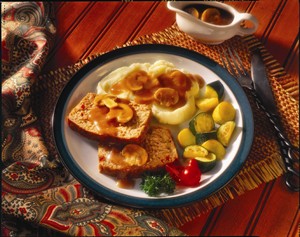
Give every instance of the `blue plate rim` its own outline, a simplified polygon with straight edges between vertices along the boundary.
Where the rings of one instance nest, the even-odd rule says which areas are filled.
[[[247,158],[252,146],[254,134],[254,125],[252,109],[245,93],[242,88],[234,78],[221,66],[211,59],[201,54],[191,50],[177,46],[156,44],[143,44],[118,48],[103,54],[94,59],[81,68],[69,81],[63,89],[57,101],[52,118],[52,131],[57,149],[63,164],[76,179],[82,184],[91,190],[110,201],[123,205],[138,208],[166,208],[183,206],[196,201],[201,200],[213,194],[219,190],[232,180],[241,168]],[[64,125],[64,118],[62,118],[66,104],[70,96],[65,97],[77,86],[81,79],[94,69],[100,67],[105,64],[119,58],[135,54],[149,53],[150,52],[163,53],[186,58],[194,61],[208,68],[220,77],[234,92],[236,99],[242,109],[243,131],[241,144],[245,144],[239,148],[235,158],[230,165],[213,183],[215,185],[208,185],[200,190],[184,195],[168,199],[159,199],[139,198],[117,193],[101,185],[87,176],[83,170],[78,166],[65,145],[65,140],[62,133]]]

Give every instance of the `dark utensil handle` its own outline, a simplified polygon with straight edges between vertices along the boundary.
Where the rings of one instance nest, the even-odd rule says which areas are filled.
[[[270,113],[265,107],[262,103],[260,98],[255,91],[256,90],[251,90],[251,92],[254,97],[259,108],[261,108],[265,113],[269,119],[269,120],[273,126],[276,132],[280,149],[282,155],[286,170],[287,170],[285,183],[290,190],[297,192],[299,192],[299,148],[294,147],[289,140],[284,134],[280,126],[280,122],[277,116],[277,115]]]
[[[284,161],[287,171],[285,178],[285,182],[289,189],[296,192],[299,192],[299,149],[291,145],[290,142],[281,136],[280,129],[277,134],[278,134],[278,139],[280,147],[280,149],[284,159]]]

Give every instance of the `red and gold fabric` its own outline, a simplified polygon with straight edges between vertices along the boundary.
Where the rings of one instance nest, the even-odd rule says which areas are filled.
[[[1,50],[2,70],[2,148],[1,152],[2,158],[2,222],[1,226],[2,236],[62,236],[66,235],[81,236],[144,236],[148,235],[161,236],[173,235],[181,236],[186,235],[177,229],[168,225],[163,221],[140,210],[114,205],[93,194],[74,179],[64,168],[59,161],[50,155],[39,120],[32,106],[33,86],[36,82],[49,53],[55,42],[55,28],[52,8],[49,2],[6,2],[1,4],[2,28],[2,46]]]

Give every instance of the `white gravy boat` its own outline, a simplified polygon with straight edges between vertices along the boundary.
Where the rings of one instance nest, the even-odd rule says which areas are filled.
[[[259,24],[257,19],[252,15],[248,13],[241,13],[231,6],[220,2],[214,1],[169,1],[167,4],[168,9],[176,13],[176,22],[180,30],[181,30],[200,42],[208,44],[219,44],[226,40],[231,38],[236,35],[240,35],[241,36],[253,34],[257,29]],[[230,14],[233,20],[228,24],[224,25],[219,25],[206,22],[199,19],[187,12],[183,10],[186,7],[192,5],[203,5],[218,9],[226,12]],[[247,21],[251,23],[251,27],[247,28],[241,26],[242,21]]]

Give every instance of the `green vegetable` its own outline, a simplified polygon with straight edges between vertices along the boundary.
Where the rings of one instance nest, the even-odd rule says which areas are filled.
[[[223,124],[228,121],[234,121],[236,113],[235,109],[231,103],[227,101],[223,101],[217,105],[213,111],[212,115],[213,119],[216,123],[220,125]]]
[[[193,158],[198,162],[198,165],[200,169],[203,173],[207,172],[214,168],[217,162],[216,155],[213,153],[209,153],[207,156],[203,157],[197,157]]]
[[[215,123],[211,114],[206,112],[202,112],[198,114],[190,121],[189,126],[190,129],[193,134],[195,135],[198,133],[202,133],[209,132],[213,130],[215,126]]]
[[[175,187],[176,187],[176,183],[169,174],[170,173],[156,173],[158,174],[145,173],[142,178],[142,182],[141,182],[140,186],[143,191],[150,196],[157,196],[163,193],[170,194],[174,193]]]
[[[196,106],[201,110],[199,111],[205,112],[212,111],[219,103],[219,101],[217,97],[213,97],[211,98],[203,98],[197,99],[195,103],[196,103]]]
[[[216,159],[218,160],[222,160],[224,157],[226,153],[226,149],[224,147],[219,141],[212,139],[210,140],[208,140],[201,145],[208,150],[210,152],[214,153],[216,155]]]
[[[216,90],[211,86],[210,85],[206,85],[205,89],[204,98],[218,98],[218,94]]]
[[[217,139],[226,147],[228,146],[230,141],[236,125],[234,121],[227,121],[218,128],[217,133]]]
[[[191,132],[189,128],[185,128],[183,129],[179,132],[177,137],[178,139],[179,144],[183,147],[189,146],[190,145],[194,145],[196,143],[195,138],[195,137],[192,132]]]
[[[196,144],[199,145],[203,144],[206,141],[212,139],[217,139],[217,131],[215,130],[212,131],[203,133],[197,133],[195,137],[196,137]]]
[[[185,147],[183,154],[183,157],[186,158],[194,158],[200,156],[204,156],[208,155],[208,151],[203,147],[199,145],[192,145]]]
[[[210,83],[206,86],[210,88],[211,88],[217,93],[219,101],[220,99],[221,101],[224,95],[224,88],[223,84],[219,81],[215,81]],[[207,90],[210,91],[211,91],[211,89]],[[210,93],[211,95],[211,92]]]

